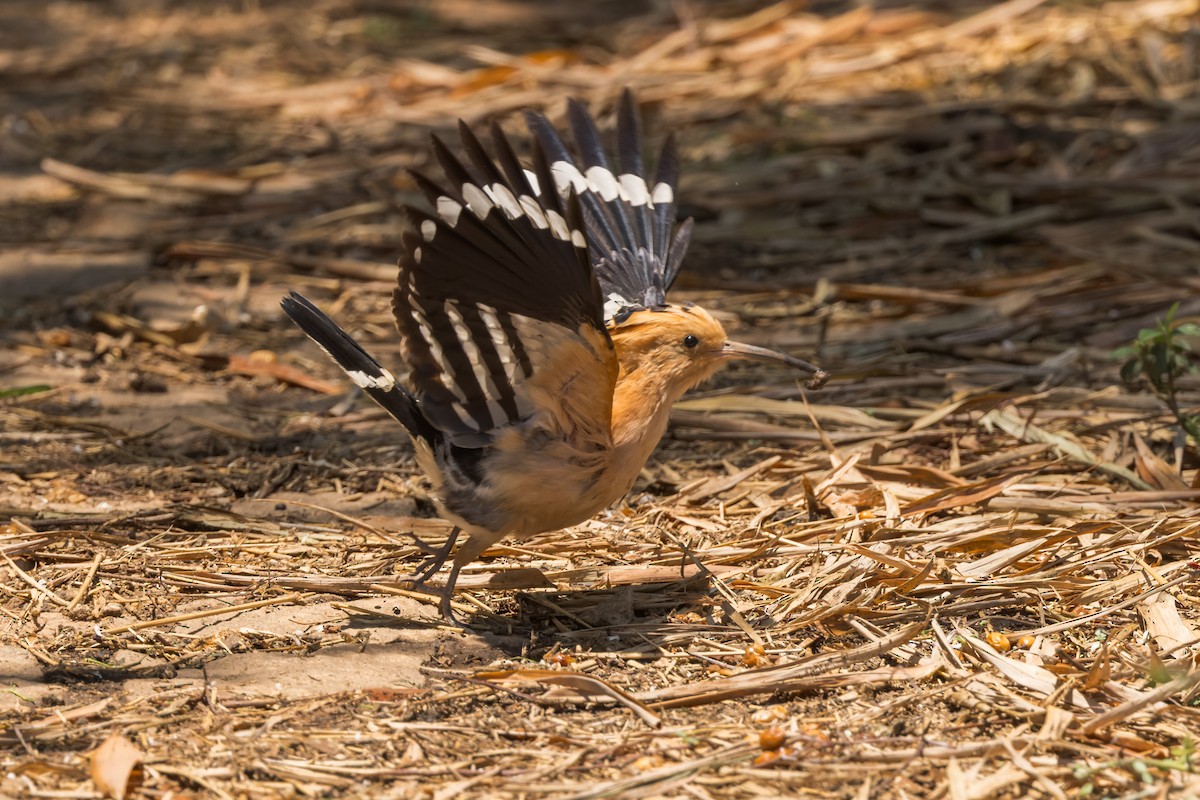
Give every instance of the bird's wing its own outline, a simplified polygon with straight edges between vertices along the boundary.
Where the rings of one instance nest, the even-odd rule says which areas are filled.
[[[416,172],[413,176],[433,207],[434,214],[408,207],[415,231],[404,234],[405,249],[393,302],[404,358],[411,371],[406,378],[424,416],[456,446],[472,448],[488,446],[502,429],[532,419],[553,437],[571,439],[585,429],[604,442],[608,438],[617,362],[603,319],[603,299],[590,262],[578,198],[538,190],[554,184],[548,159],[535,143],[533,170],[524,170],[499,126],[492,125],[496,156],[491,157],[465,123],[459,125],[466,157],[460,160],[435,136],[434,151],[445,175],[445,187]]]
[[[618,108],[616,166],[610,164],[593,119],[581,103],[571,100],[567,111],[578,156],[578,161],[548,120],[537,112],[527,112],[527,123],[548,154],[556,187],[561,194],[572,190],[579,195],[584,212],[589,254],[603,293],[606,323],[618,323],[634,311],[665,306],[665,293],[677,274],[690,239],[693,221],[689,218],[675,230],[678,163],[672,136],[667,138],[660,154],[653,183],[649,181],[643,157],[637,109],[631,91],[624,91]]]

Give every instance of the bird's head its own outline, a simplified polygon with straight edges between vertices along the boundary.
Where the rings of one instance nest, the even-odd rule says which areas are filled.
[[[709,377],[730,360],[759,360],[779,362],[812,373],[807,386],[817,388],[824,383],[827,374],[810,363],[766,348],[730,341],[722,325],[708,312],[697,306],[670,305],[659,309],[636,311],[610,330],[620,364],[622,378],[641,378],[661,385],[668,393],[677,397]]]

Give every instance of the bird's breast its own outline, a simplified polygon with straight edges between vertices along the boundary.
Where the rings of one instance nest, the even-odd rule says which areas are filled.
[[[499,437],[487,462],[487,481],[482,488],[491,498],[496,507],[504,510],[506,533],[522,535],[561,529],[587,520],[619,498],[621,493],[612,486],[613,472],[611,440],[589,442],[567,441],[513,431]]]

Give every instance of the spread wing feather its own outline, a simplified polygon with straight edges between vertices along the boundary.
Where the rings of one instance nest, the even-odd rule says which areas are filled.
[[[692,224],[690,219],[673,231],[677,214],[675,197],[679,166],[673,141],[669,136],[660,154],[653,186],[648,183],[636,106],[631,92],[624,92],[618,109],[616,170],[610,163],[594,120],[580,103],[572,100],[568,107],[568,118],[578,158],[574,156],[556,130],[542,114],[527,112],[528,126],[547,153],[557,191],[578,193],[584,216],[590,258],[605,300],[604,311],[607,324],[619,321],[632,310],[664,306],[665,293],[676,276],[690,240]]]
[[[552,171],[541,148],[535,148],[531,172],[522,168],[509,141],[497,125],[492,127],[494,158],[466,125],[460,125],[464,159],[460,159],[436,136],[433,149],[448,183],[444,186],[418,173],[413,176],[436,213],[407,208],[416,231],[404,235],[405,250],[393,303],[404,358],[410,369],[406,379],[426,419],[459,447],[485,447],[493,443],[498,432],[544,410],[553,418],[559,409],[546,409],[547,394],[531,387],[546,383],[540,372],[558,361],[556,348],[584,346],[594,360],[595,384],[586,390],[611,400],[615,376],[615,356],[603,322],[601,293],[588,257],[582,212],[576,196],[538,193],[538,186],[552,185]]]

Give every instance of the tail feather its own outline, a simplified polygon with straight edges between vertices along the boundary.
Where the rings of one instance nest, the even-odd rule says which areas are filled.
[[[441,436],[425,418],[412,394],[399,384],[391,373],[383,367],[348,334],[306,298],[293,290],[280,302],[284,312],[345,371],[352,381],[406,428],[410,434],[434,442]]]

